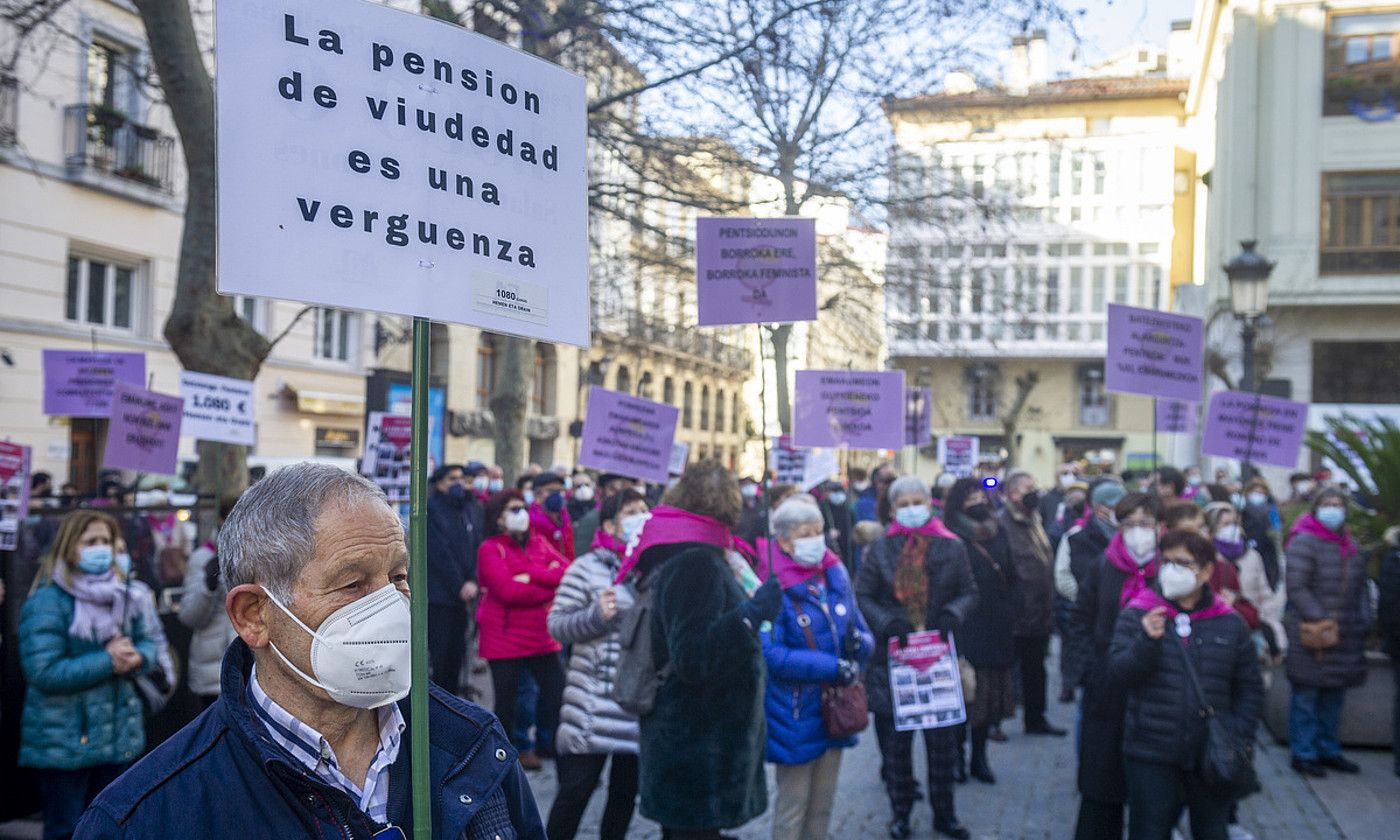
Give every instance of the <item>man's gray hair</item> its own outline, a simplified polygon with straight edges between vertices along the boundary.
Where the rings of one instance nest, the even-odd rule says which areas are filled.
[[[1028,479],[1034,481],[1034,475],[1027,471],[1023,470],[1014,470],[1007,475],[1003,483],[1005,487],[1008,491],[1012,490],[1022,481]]]
[[[927,499],[931,497],[930,491],[926,482],[914,475],[907,475],[897,478],[890,486],[888,492],[888,499],[891,505],[895,504],[899,496],[912,493],[916,493]]]
[[[227,588],[253,583],[261,584],[285,604],[290,604],[295,582],[313,555],[316,520],[328,503],[346,504],[367,501],[388,505],[384,492],[367,478],[332,465],[304,462],[278,469],[251,486],[239,499],[220,529],[217,544],[221,573]]]
[[[792,532],[803,525],[815,522],[819,524],[823,523],[823,516],[813,496],[804,493],[792,496],[784,500],[774,511],[772,517],[773,534],[778,537],[790,540]]]

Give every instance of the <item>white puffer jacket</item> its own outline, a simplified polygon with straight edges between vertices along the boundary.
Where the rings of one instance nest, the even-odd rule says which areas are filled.
[[[628,587],[612,584],[622,561],[613,551],[597,547],[571,563],[556,593],[547,621],[549,632],[563,644],[572,646],[555,746],[559,754],[638,753],[639,730],[637,718],[623,711],[612,697],[620,651],[618,631],[620,615],[634,604],[634,596]],[[615,588],[620,613],[610,623],[603,620],[598,602],[600,593],[609,588]]]
[[[221,579],[217,589],[211,592],[206,587],[205,568],[208,561],[216,555],[212,544],[207,543],[191,554],[186,569],[178,615],[181,622],[193,631],[188,665],[187,682],[193,694],[200,696],[218,696],[221,688],[222,660],[227,649],[237,635],[225,609],[226,589]]]

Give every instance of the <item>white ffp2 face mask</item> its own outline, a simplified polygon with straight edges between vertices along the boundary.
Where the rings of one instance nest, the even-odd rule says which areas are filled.
[[[317,630],[312,630],[265,588],[268,598],[312,638],[310,657],[314,679],[297,668],[274,644],[269,644],[282,662],[307,683],[322,689],[337,703],[355,708],[372,709],[398,701],[409,694],[411,683],[411,614],[407,597],[391,583],[384,587],[340,608],[327,617]]]
[[[1156,555],[1157,534],[1155,529],[1143,526],[1132,526],[1124,529],[1123,534],[1124,545],[1138,565],[1144,565]]]
[[[1197,585],[1196,573],[1185,567],[1174,563],[1164,563],[1158,574],[1158,582],[1163,596],[1169,600],[1176,600],[1194,591]]]

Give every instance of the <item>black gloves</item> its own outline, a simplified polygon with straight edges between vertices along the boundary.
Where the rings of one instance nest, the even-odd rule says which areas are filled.
[[[842,686],[850,685],[856,681],[860,674],[859,666],[853,661],[846,659],[838,659],[838,673],[835,681],[835,685]]]
[[[770,576],[753,594],[750,599],[739,606],[745,619],[752,627],[756,628],[764,621],[772,621],[778,616],[782,608],[782,590],[777,581],[776,576]]]
[[[857,659],[861,643],[861,636],[860,629],[853,620],[849,625],[849,629],[844,639],[841,654],[844,658],[853,660]]]
[[[908,643],[908,635],[916,630],[914,627],[907,619],[897,618],[888,623],[885,627],[882,635],[887,638],[893,637],[897,637],[901,648],[906,647]]]
[[[214,554],[206,563],[204,570],[204,581],[207,591],[212,592],[217,591],[220,585],[220,566],[218,556]]]
[[[941,638],[946,642],[950,637],[957,623],[953,616],[949,613],[945,611],[940,613],[936,618],[932,627],[930,628],[939,632]]]

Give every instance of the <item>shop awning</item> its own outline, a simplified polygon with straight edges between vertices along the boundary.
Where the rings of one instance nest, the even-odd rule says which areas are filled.
[[[289,385],[284,389],[295,401],[296,407],[299,412],[311,414],[349,416],[361,416],[365,413],[366,401],[364,394],[352,394],[298,389]]]

